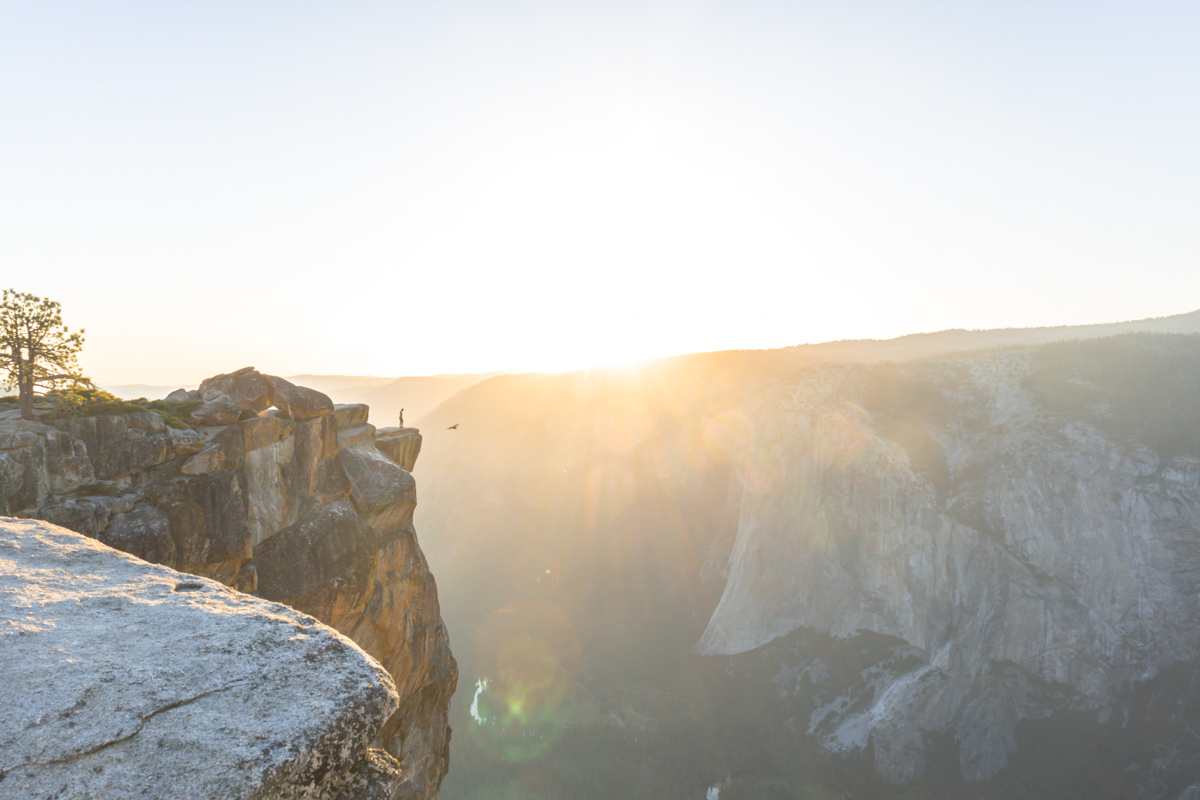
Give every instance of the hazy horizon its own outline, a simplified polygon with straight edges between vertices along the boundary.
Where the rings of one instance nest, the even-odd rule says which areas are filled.
[[[167,384],[251,363],[274,373],[410,375],[566,369],[692,352],[765,348],[927,331],[1097,323],[1190,311],[1200,288],[1193,220],[1197,211],[1200,55],[1193,46],[1200,10],[1182,3],[1071,8],[930,2],[846,5],[683,2],[555,4],[533,0],[506,4],[207,4],[202,7],[59,3],[9,9],[0,28],[0,87],[11,110],[0,143],[7,158],[0,247],[12,269],[5,285],[61,301],[67,324],[88,329],[82,367],[101,382]]]

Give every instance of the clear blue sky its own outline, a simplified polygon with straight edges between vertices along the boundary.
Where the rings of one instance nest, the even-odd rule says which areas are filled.
[[[1200,307],[1200,4],[1120,2],[558,2],[31,2],[0,5],[0,285],[59,299],[69,323],[89,330],[83,366],[101,382],[185,383],[248,363],[277,374],[308,372],[390,375],[520,368],[563,368],[670,353],[894,335],[923,330],[1096,322],[1178,313]]]

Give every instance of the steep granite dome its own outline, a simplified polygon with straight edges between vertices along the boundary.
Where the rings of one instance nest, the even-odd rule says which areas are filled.
[[[435,796],[448,767],[448,708],[458,673],[441,616],[436,587],[411,524],[417,491],[410,471],[420,450],[420,432],[410,428],[387,430],[379,451],[366,405],[334,406],[326,395],[247,368],[206,379],[194,393],[181,390],[168,398],[188,411],[191,427],[168,427],[158,412],[124,413],[24,421],[0,413],[0,511],[54,522],[146,560],[205,577],[309,613],[352,638],[388,670],[400,692],[400,706],[379,732],[377,742],[401,762],[393,797],[426,800]]]
[[[0,518],[0,755],[0,798],[15,800],[56,797],[137,798],[219,798],[255,800],[385,800],[399,772],[395,759],[369,746],[399,703],[390,675],[353,643],[316,620],[281,605],[252,598],[211,581],[149,564],[46,522]]]
[[[728,584],[697,649],[708,654],[743,653],[803,627],[846,638],[864,630],[899,638],[910,646],[904,669],[863,675],[867,706],[833,703],[816,711],[809,732],[819,731],[832,750],[873,748],[876,770],[899,783],[924,772],[927,734],[953,732],[963,776],[979,781],[996,775],[1016,747],[1016,724],[1063,708],[1090,709],[1102,718],[1121,710],[1121,693],[1173,663],[1197,656],[1200,564],[1200,428],[1195,410],[1200,362],[1196,337],[1142,336],[901,366],[817,366],[770,394],[756,409],[751,440],[737,470],[739,527],[728,560]]]

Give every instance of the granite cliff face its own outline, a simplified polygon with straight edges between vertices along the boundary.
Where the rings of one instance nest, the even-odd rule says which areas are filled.
[[[1122,713],[1124,692],[1172,664],[1198,656],[1200,607],[1200,463],[1195,424],[1178,416],[1193,408],[1197,381],[1195,342],[1141,336],[1112,345],[1080,344],[905,366],[818,366],[772,392],[755,411],[752,439],[737,468],[735,509],[739,522],[727,561],[728,583],[697,650],[709,654],[740,654],[803,627],[845,638],[866,630],[902,640],[903,656],[889,669],[864,672],[851,694],[819,707],[806,728],[834,751],[873,749],[877,772],[898,783],[923,775],[929,735],[952,732],[963,776],[980,781],[998,774],[1016,748],[1016,724],[1063,709],[1091,710],[1100,721]]]
[[[30,423],[0,412],[0,512],[50,521],[152,562],[208,578],[313,615],[353,639],[387,669],[399,691],[399,707],[378,733],[378,743],[399,760],[402,769],[393,789],[393,798],[433,798],[448,767],[448,705],[458,676],[440,611],[435,583],[419,546],[412,520],[417,488],[410,472],[420,449],[420,433],[414,428],[374,430],[364,405],[334,406],[324,394],[248,368],[206,379],[195,392],[178,391],[168,398],[187,410],[190,427],[170,427],[154,412],[51,418]]]

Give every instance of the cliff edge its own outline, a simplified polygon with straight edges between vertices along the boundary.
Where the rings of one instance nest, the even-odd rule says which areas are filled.
[[[45,522],[0,518],[0,765],[0,799],[50,797],[159,798],[192,797],[265,800],[384,800],[400,772],[394,759],[370,746],[399,701],[390,675],[350,641],[319,622],[282,605],[253,598],[216,583],[142,561]]]
[[[119,413],[65,415],[46,408],[37,421],[22,421],[12,412],[0,412],[0,512],[52,522],[149,561],[213,580],[308,613],[354,640],[388,670],[399,692],[399,706],[377,733],[375,744],[397,758],[401,769],[390,796],[396,800],[433,799],[448,768],[450,732],[446,717],[458,674],[438,605],[436,585],[418,543],[412,520],[417,490],[411,471],[420,449],[420,432],[411,428],[374,430],[365,405],[336,406],[320,392],[246,368],[206,379],[195,392],[174,392],[158,410],[124,410]]]

